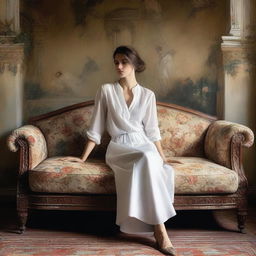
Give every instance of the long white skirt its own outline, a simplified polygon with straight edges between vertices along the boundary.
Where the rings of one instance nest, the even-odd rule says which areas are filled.
[[[149,140],[144,133],[128,133],[111,140],[108,146],[106,154],[106,162],[114,172],[115,178],[117,201],[116,224],[120,226],[120,230],[125,233],[134,234],[152,235],[154,231],[153,225],[163,223],[176,214],[173,204],[174,198],[174,169],[169,165],[164,163],[154,143]]]

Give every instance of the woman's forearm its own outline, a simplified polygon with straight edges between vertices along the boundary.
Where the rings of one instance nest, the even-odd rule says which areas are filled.
[[[163,159],[165,162],[166,160],[165,155],[164,155],[162,147],[161,142],[159,139],[158,141],[154,141],[154,143],[156,146],[159,153]]]
[[[86,160],[93,149],[95,147],[96,143],[94,141],[90,140],[88,140],[88,142],[86,144],[83,152],[81,158],[83,161],[87,161]]]
[[[171,163],[169,164],[173,163],[177,163],[182,164],[183,162],[179,160],[172,159],[168,159],[168,161],[163,152],[163,151],[160,139],[159,141],[155,141],[154,143],[156,146],[162,158],[165,163]]]

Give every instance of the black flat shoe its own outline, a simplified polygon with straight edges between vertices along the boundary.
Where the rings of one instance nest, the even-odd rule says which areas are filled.
[[[166,255],[169,255],[176,256],[176,252],[174,247],[173,246],[171,247],[172,246],[166,247],[160,247],[159,243],[157,242],[156,241],[157,247],[157,249],[161,252]]]
[[[174,247],[173,246],[161,247],[157,240],[157,237],[155,231],[154,234],[153,234],[155,238],[156,242],[157,249],[161,252],[166,255],[169,255],[176,256],[176,251]]]

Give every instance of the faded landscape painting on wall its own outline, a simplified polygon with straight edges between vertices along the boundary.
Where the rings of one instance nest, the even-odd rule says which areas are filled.
[[[22,33],[19,39],[24,42],[26,47],[26,70],[24,87],[25,107],[25,120],[30,117],[76,103],[93,99],[97,89],[103,83],[116,81],[117,77],[114,68],[112,54],[115,48],[120,45],[129,45],[136,48],[146,63],[146,70],[137,76],[138,81],[141,85],[151,89],[155,92],[158,101],[176,104],[198,110],[211,115],[216,115],[216,102],[218,89],[220,85],[219,72],[222,68],[220,44],[222,35],[226,34],[227,28],[226,24],[228,12],[227,1],[209,0],[205,1],[191,0],[132,0],[128,1],[122,0],[65,0],[61,1],[39,0],[22,0],[21,4],[22,10],[21,15]]]

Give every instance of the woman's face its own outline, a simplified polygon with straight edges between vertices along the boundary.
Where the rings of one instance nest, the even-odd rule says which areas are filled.
[[[116,54],[114,58],[114,62],[116,70],[120,78],[129,76],[133,71],[134,73],[134,66],[131,64],[126,56],[127,55],[121,54]]]

